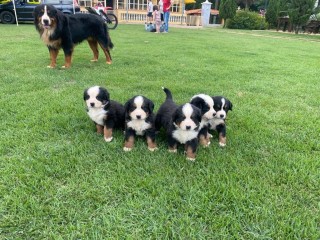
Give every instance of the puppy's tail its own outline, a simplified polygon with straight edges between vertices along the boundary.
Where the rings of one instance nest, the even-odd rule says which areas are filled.
[[[162,87],[163,90],[166,94],[166,100],[170,100],[168,99],[172,100],[173,99],[172,96],[171,91],[168,89],[164,87]]]

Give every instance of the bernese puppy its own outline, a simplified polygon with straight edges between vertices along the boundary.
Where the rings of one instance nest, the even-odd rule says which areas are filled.
[[[214,108],[214,103],[213,99],[209,95],[203,94],[200,94],[193,96],[190,101],[190,103],[197,107],[201,110],[201,113],[202,117],[200,125],[200,129],[198,137],[201,145],[208,147],[210,144],[210,136],[208,132],[209,126],[209,121],[213,119],[216,115],[216,112]]]
[[[177,152],[178,144],[185,144],[185,149],[186,155],[188,160],[194,161],[196,158],[196,152],[198,144],[198,137],[201,120],[201,113],[200,109],[193,105],[189,103],[184,104],[179,106],[173,101],[172,95],[169,89],[163,87],[163,90],[166,94],[166,98],[165,102],[161,105],[157,113],[155,121],[155,126],[157,130],[160,130],[162,126],[166,131],[167,137],[168,142],[169,152]]]
[[[143,96],[139,95],[128,100],[125,104],[125,141],[123,149],[125,151],[131,151],[134,146],[134,141],[136,136],[145,136],[147,141],[148,148],[151,152],[157,149],[157,146],[155,140],[156,135],[155,130],[153,109],[154,111],[154,103],[149,99]]]
[[[72,57],[75,46],[85,40],[87,40],[93,53],[93,62],[98,61],[98,43],[105,54],[107,64],[111,64],[111,60],[110,50],[113,46],[108,30],[107,25],[100,16],[92,14],[77,14],[67,15],[57,9],[52,5],[41,4],[34,9],[34,24],[36,29],[39,33],[40,37],[47,46],[49,51],[51,61],[48,68],[56,68],[56,60],[60,49],[63,49],[65,57],[65,62],[62,68],[69,68],[71,65]]]
[[[97,133],[103,133],[106,142],[111,142],[113,138],[113,129],[117,128],[124,129],[125,111],[124,106],[116,101],[110,100],[110,95],[106,88],[98,86],[94,86],[89,88],[84,91],[84,100],[86,104],[87,109],[87,113],[92,121],[96,124]]]
[[[231,111],[233,106],[231,102],[226,98],[222,96],[213,96],[212,98],[214,102],[214,108],[216,112],[216,114],[214,118],[209,121],[209,128],[213,130],[217,131],[219,138],[219,145],[223,148],[226,144],[226,120],[227,114],[229,110]]]

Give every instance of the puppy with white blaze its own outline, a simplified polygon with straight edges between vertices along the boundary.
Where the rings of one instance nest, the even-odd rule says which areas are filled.
[[[210,144],[210,136],[208,132],[209,126],[209,121],[213,119],[216,115],[216,112],[214,108],[214,102],[212,98],[208,95],[204,94],[198,94],[200,95],[196,95],[191,98],[190,103],[197,107],[201,110],[201,113],[202,117],[200,125],[200,129],[198,137],[201,145],[208,147]]]
[[[219,138],[219,145],[223,148],[226,144],[226,120],[227,114],[229,110],[231,111],[233,106],[231,102],[226,98],[222,96],[213,96],[212,98],[215,104],[214,103],[214,108],[216,112],[216,116],[212,119],[209,122],[209,129],[217,131]]]
[[[168,142],[169,152],[177,152],[178,144],[185,144],[185,149],[186,155],[188,160],[194,161],[196,158],[196,152],[198,144],[198,138],[199,130],[201,119],[201,114],[200,109],[193,105],[189,103],[184,104],[179,106],[173,101],[172,95],[169,89],[163,87],[163,89],[166,94],[166,98],[165,102],[161,105],[157,113],[155,123],[156,130],[160,130],[162,127],[166,130],[167,138]]]
[[[148,148],[151,152],[157,149],[155,139],[156,135],[155,131],[154,122],[154,116],[153,112],[154,108],[154,103],[149,99],[143,96],[138,95],[128,100],[125,104],[125,143],[123,149],[125,151],[131,151],[134,146],[135,136],[145,136],[147,141]]]
[[[110,96],[109,92],[105,88],[98,86],[94,86],[89,88],[84,91],[84,100],[86,104],[87,109],[87,113],[92,121],[96,124],[97,133],[103,133],[106,142],[111,142],[113,138],[113,129],[115,128],[124,129],[125,111],[124,106],[116,101],[110,100]]]

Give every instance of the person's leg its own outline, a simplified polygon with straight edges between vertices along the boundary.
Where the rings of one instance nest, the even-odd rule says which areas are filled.
[[[168,32],[168,28],[169,20],[170,12],[164,12],[164,16],[165,30],[163,31]]]

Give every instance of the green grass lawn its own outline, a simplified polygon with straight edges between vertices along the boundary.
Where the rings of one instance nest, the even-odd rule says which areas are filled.
[[[319,76],[320,36],[286,34],[267,31],[239,31],[216,28],[200,29],[171,28],[169,34],[156,34],[145,32],[142,25],[121,25],[110,33],[115,46],[112,51],[113,65],[106,65],[103,56],[97,64],[90,62],[92,55],[87,43],[75,47],[72,69],[47,69],[49,54],[32,24],[0,25],[0,87],[1,91],[0,104],[0,239],[320,239],[320,107],[320,87]],[[223,95],[231,100],[234,108],[228,115],[227,126],[227,147],[219,148],[217,136],[213,138],[209,148],[199,148],[196,163],[187,161],[180,148],[177,154],[169,153],[162,134],[158,138],[159,151],[149,152],[143,139],[139,138],[132,152],[123,152],[123,133],[116,130],[114,140],[107,144],[101,135],[96,135],[94,125],[86,114],[82,90],[93,85],[101,85],[108,89],[112,98],[123,103],[134,95],[141,94],[153,100],[156,111],[166,96],[160,87],[165,86],[171,90],[177,103],[185,103],[195,94]],[[61,51],[57,65],[63,65],[63,55]]]

